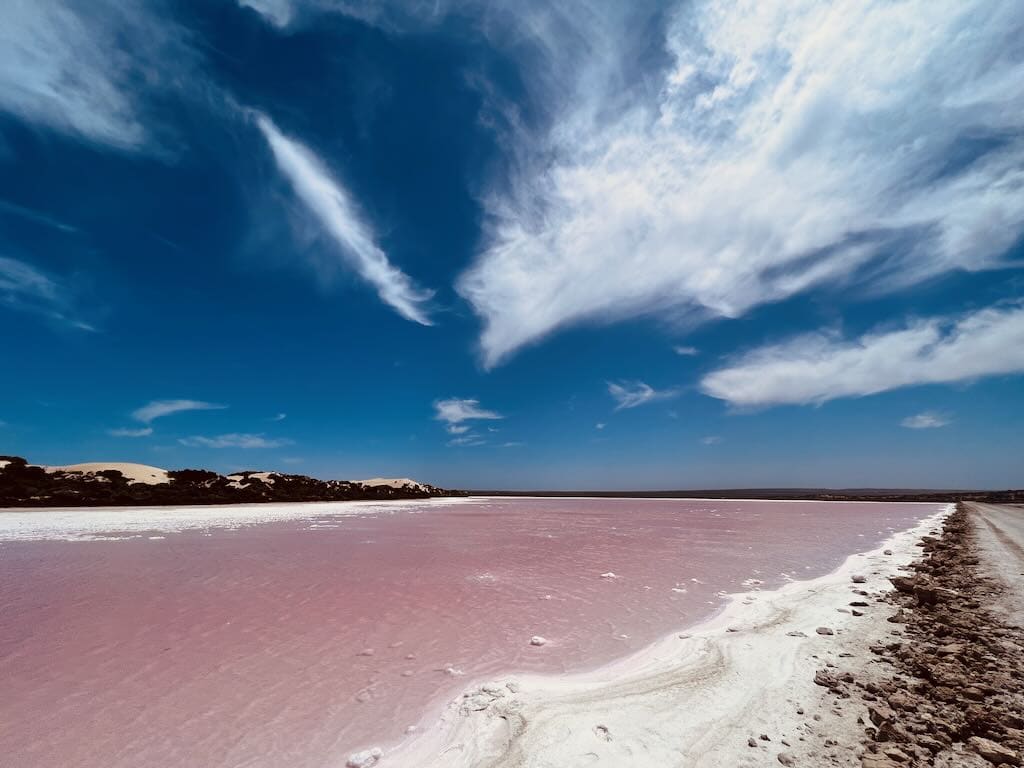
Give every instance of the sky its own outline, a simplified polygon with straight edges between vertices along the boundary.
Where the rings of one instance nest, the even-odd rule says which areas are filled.
[[[265,469],[333,478],[409,476],[442,486],[481,489],[650,489],[740,487],[1022,487],[1024,476],[1024,4],[991,0],[712,0],[613,2],[510,0],[8,0],[0,16],[0,450],[48,465],[118,459],[172,468]]]

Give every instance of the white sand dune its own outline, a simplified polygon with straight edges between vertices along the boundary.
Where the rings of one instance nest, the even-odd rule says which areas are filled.
[[[414,488],[422,489],[426,486],[410,478],[372,478],[363,480],[354,480],[353,482],[362,484],[368,486],[385,486],[393,488],[402,488],[406,486],[410,486]]]
[[[49,472],[61,470],[71,472],[79,472],[85,474],[94,474],[108,470],[118,470],[128,479],[133,482],[148,484],[160,484],[169,482],[168,472],[164,469],[143,464],[126,462],[89,462],[62,466],[49,466],[45,468]]]
[[[868,645],[885,637],[891,626],[882,619],[883,605],[876,606],[862,619],[844,611],[852,598],[852,574],[867,578],[855,587],[877,594],[891,588],[887,579],[916,556],[915,543],[952,511],[952,504],[911,530],[897,534],[873,552],[851,556],[833,573],[814,580],[790,583],[776,590],[738,593],[718,616],[683,633],[671,635],[635,655],[588,673],[556,676],[521,676],[473,686],[436,716],[434,723],[384,753],[378,768],[570,768],[595,765],[622,768],[752,766],[780,765],[779,752],[789,752],[797,765],[819,765],[829,761],[821,752],[823,739],[812,736],[815,730],[849,744],[858,744],[863,731],[854,708],[840,714],[813,681],[815,671],[831,661],[849,666],[869,663]],[[835,635],[817,635],[817,627],[830,627]],[[838,658],[843,651],[853,653],[853,658]]]

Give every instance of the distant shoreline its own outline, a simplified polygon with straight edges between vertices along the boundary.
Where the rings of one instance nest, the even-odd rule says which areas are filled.
[[[567,497],[590,498],[686,499],[813,501],[935,502],[940,503],[953,503],[961,501],[972,501],[990,503],[1024,503],[1024,489],[997,490],[884,489],[754,488],[746,489],[675,490],[639,491],[602,491],[586,490],[562,491],[540,490],[469,490],[470,496],[563,498]]]

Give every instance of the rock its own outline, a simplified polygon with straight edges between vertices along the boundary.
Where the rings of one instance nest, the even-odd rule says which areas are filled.
[[[761,733],[759,737],[761,741],[770,741],[769,735]]]
[[[890,549],[885,549],[883,553],[883,554],[887,556],[891,556],[893,553],[894,552]]]
[[[913,592],[919,605],[926,606],[932,606],[937,604],[939,595],[938,591],[933,585],[925,583],[919,584],[914,585]]]
[[[1012,750],[986,738],[974,736],[967,740],[968,746],[986,760],[997,766],[1003,764],[1015,766],[1020,765],[1020,756]]]
[[[895,716],[894,711],[888,706],[884,704],[876,703],[869,707],[869,718],[874,725],[879,726],[886,722],[893,720]]]
[[[898,710],[915,710],[916,704],[913,698],[903,691],[898,691],[888,697],[888,703],[891,708]]]
[[[900,768],[900,764],[883,755],[871,753],[867,753],[861,757],[861,764],[862,768]]]
[[[851,581],[856,584],[862,584],[867,582],[867,577],[861,574],[853,574],[851,577]]]
[[[756,741],[753,737],[749,737],[751,738],[748,738],[747,743],[748,747],[753,748],[757,748],[758,746],[757,742]]]
[[[885,756],[896,762],[902,763],[910,761],[910,757],[898,747],[894,746],[887,746],[882,749]]]
[[[537,647],[545,645],[547,641],[544,637],[538,636],[533,636],[530,641],[530,644]]]
[[[371,749],[361,751],[350,755],[346,763],[346,768],[369,768],[374,765],[379,761],[383,754],[381,749],[376,747]]]
[[[890,577],[890,581],[898,592],[906,594],[912,594],[917,581],[916,577],[894,576],[896,577]]]
[[[787,636],[794,637],[808,637],[804,632],[797,630],[793,630],[786,633]]]
[[[784,766],[796,766],[796,759],[791,753],[787,752],[782,752],[777,755],[777,761]]]
[[[834,635],[834,631],[830,628],[826,627],[819,627],[815,630],[818,635],[829,636]]]
[[[851,612],[854,617],[861,617],[865,614],[863,612],[855,609],[851,609],[853,610]]]

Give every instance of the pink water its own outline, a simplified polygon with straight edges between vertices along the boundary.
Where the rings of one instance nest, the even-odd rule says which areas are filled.
[[[187,766],[265,768],[342,766],[355,748],[392,743],[473,679],[511,671],[557,672],[598,666],[712,614],[724,593],[818,576],[937,510],[935,505],[662,500],[489,499],[471,503],[438,503],[386,512],[300,519],[232,529],[188,530],[117,541],[0,540],[0,765],[22,768],[142,768]],[[543,648],[528,644],[534,634],[550,640]]]

